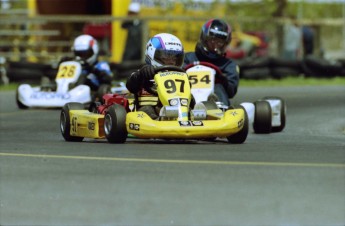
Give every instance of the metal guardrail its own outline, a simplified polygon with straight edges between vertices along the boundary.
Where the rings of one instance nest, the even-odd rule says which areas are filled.
[[[30,35],[37,36],[56,36],[60,35],[60,31],[56,30],[19,30],[13,30],[9,29],[7,30],[0,30],[0,35],[5,36],[32,36]]]
[[[70,43],[64,39],[64,43],[60,43],[50,40],[33,44],[28,38],[37,36],[39,40],[40,37],[56,36],[60,35],[60,31],[56,30],[38,30],[40,26],[34,26],[37,25],[45,25],[51,23],[57,24],[90,23],[109,23],[109,22],[140,19],[147,23],[153,21],[168,22],[203,22],[210,18],[204,16],[200,17],[182,16],[168,16],[164,15],[158,16],[145,16],[128,18],[127,16],[122,17],[91,15],[41,15],[37,16],[17,15],[0,15],[0,27],[4,28],[0,31],[0,35],[4,37],[4,39],[0,40],[0,48],[12,48],[12,54],[5,53],[0,50],[0,55],[12,57],[14,53],[18,55],[18,51],[13,51],[13,48],[21,48],[32,47],[31,51],[27,52],[19,51],[21,53],[17,57],[41,56],[42,58],[46,57],[46,53],[38,48],[52,47],[55,48],[54,53],[57,58],[61,53],[61,48],[69,47]],[[301,20],[300,23],[316,26],[327,26],[341,28],[344,26],[344,18],[335,18],[333,19]],[[252,23],[254,20],[256,24],[266,24],[272,27],[276,25],[286,23],[289,19],[278,18],[273,21],[266,18],[261,18],[244,17],[235,19],[235,23]],[[16,38],[9,40],[10,36],[16,36],[17,42],[10,42]],[[21,29],[21,25],[25,25],[25,29]],[[232,21],[232,18],[223,18],[228,20]],[[13,30],[10,29],[14,26]]]
[[[7,17],[6,16],[6,20],[0,20],[0,24],[24,24],[28,23],[33,24],[43,24],[51,22],[58,23],[78,22],[83,23],[101,23],[119,21],[140,19],[146,21],[186,21],[190,22],[197,21],[203,22],[209,19],[206,15],[205,17],[183,16],[167,16],[163,15],[159,16],[143,16],[133,17],[129,18],[125,16],[121,17],[107,16],[101,16],[97,15],[93,16],[87,15],[54,15],[44,16],[40,15],[31,17],[27,16]],[[330,18],[328,19],[305,19],[299,20],[300,24],[312,25],[316,25],[339,26],[344,26],[344,18]],[[271,18],[264,18],[244,17],[242,18],[236,18],[236,22],[242,23],[255,21],[255,23],[269,21],[270,23],[283,24],[290,20],[287,18],[275,18],[273,22]],[[226,17],[222,19],[230,19]]]
[[[1,41],[0,39],[0,48],[3,47],[13,46],[20,47],[24,47],[22,48],[29,47],[69,47],[71,46],[71,42],[69,41],[43,41],[30,43],[26,42],[10,41]]]

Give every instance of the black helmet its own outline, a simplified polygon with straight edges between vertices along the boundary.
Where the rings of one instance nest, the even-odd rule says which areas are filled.
[[[224,55],[226,48],[230,42],[232,37],[232,30],[229,24],[227,24],[224,20],[218,19],[211,19],[204,24],[201,31],[200,38],[197,48],[201,48],[202,54],[210,58],[217,58]]]

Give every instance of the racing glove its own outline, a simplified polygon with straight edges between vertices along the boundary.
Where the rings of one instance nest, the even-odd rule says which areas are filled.
[[[143,82],[147,82],[153,79],[155,74],[156,74],[153,66],[149,65],[146,65],[142,67],[139,71],[139,72],[143,79]]]

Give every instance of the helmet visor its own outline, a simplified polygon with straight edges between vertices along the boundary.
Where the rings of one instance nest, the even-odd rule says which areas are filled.
[[[87,49],[89,50],[75,50],[74,53],[76,57],[80,57],[81,59],[86,60],[93,56],[93,50],[91,49]]]
[[[227,41],[223,38],[215,37],[213,36],[209,36],[211,37],[207,37],[205,41],[205,46],[209,52],[220,54],[224,53],[225,49],[227,46]]]
[[[181,67],[184,59],[184,55],[183,51],[170,50],[156,49],[154,56],[154,60],[163,65],[169,65]]]

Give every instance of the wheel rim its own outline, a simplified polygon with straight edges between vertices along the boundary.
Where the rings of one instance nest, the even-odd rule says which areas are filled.
[[[63,134],[65,131],[67,120],[65,113],[66,112],[62,112],[61,114],[60,121],[60,127]]]
[[[112,120],[110,115],[108,114],[106,114],[104,120],[104,126],[105,134],[108,135],[109,135],[112,127]]]

